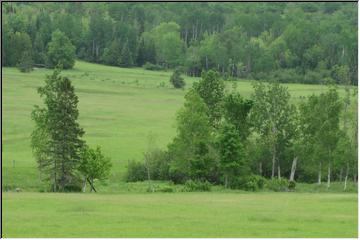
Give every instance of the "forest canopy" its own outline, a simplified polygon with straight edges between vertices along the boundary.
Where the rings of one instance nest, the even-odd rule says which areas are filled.
[[[202,71],[216,70],[225,78],[240,78],[274,80],[281,82],[318,83],[336,82],[341,83],[339,74],[345,70],[352,84],[357,84],[357,3],[225,3],[89,3],[4,3],[2,10],[3,17],[2,42],[2,66],[17,66],[32,62],[37,66],[54,67],[54,60],[60,56],[53,51],[54,35],[60,37],[71,43],[60,47],[66,50],[66,57],[58,60],[66,67],[73,67],[72,53],[74,48],[76,58],[92,62],[124,67],[141,66],[149,66],[155,69],[161,69],[181,67],[188,75],[200,76]]]

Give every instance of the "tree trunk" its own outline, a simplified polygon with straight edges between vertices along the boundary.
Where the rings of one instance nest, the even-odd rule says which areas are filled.
[[[91,192],[92,192],[94,188],[93,185],[93,179],[91,179]]]
[[[320,161],[319,166],[318,179],[318,183],[320,186],[321,182],[321,176],[322,168],[322,164]]]
[[[294,157],[292,164],[290,177],[289,179],[290,181],[294,181],[294,179],[296,168],[298,157],[296,157],[298,156]]]
[[[276,155],[276,149],[277,148],[273,147],[273,151],[272,164],[272,173],[271,178],[274,178],[275,170]]]
[[[263,172],[262,166],[262,162],[260,162],[259,165],[259,173],[261,177]]]
[[[86,177],[84,177],[83,188],[82,187],[82,192],[86,192]]]
[[[344,191],[345,191],[347,187],[347,183],[349,168],[349,163],[347,163],[346,171],[344,183]]]
[[[331,178],[330,180],[331,176],[331,170],[330,161],[328,164],[328,171],[327,184],[327,188],[331,187],[330,186]]]
[[[225,178],[225,188],[229,187],[228,186],[228,177],[226,173]]]

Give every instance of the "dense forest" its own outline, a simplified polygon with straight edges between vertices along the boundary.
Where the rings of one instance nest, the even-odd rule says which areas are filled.
[[[341,75],[345,71],[353,84],[357,85],[357,3],[278,3],[274,4],[254,3],[135,3],[80,3],[4,3],[2,10],[2,66],[18,66],[26,69],[26,66],[51,67],[60,62],[65,69],[73,67],[75,58],[97,63],[125,67],[142,66],[150,70],[174,68],[179,68],[185,73],[192,76],[200,76],[202,71],[215,70],[225,78],[240,78],[274,80],[281,82],[315,83],[319,84],[330,82],[341,83]]]

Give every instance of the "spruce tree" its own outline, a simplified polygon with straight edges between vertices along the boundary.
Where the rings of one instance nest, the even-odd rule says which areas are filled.
[[[33,149],[42,154],[40,160],[39,155],[35,155],[38,160],[40,170],[49,175],[48,178],[51,178],[54,191],[63,191],[80,183],[76,175],[76,170],[80,162],[80,151],[84,143],[81,138],[85,132],[81,129],[77,121],[79,113],[77,108],[78,100],[70,80],[66,77],[62,77],[59,70],[55,70],[53,74],[47,77],[45,86],[38,89],[40,96],[44,98],[44,108],[36,107],[33,113],[33,119],[37,126],[32,134],[33,138]],[[46,141],[41,141],[41,144],[35,140],[42,136],[47,136]]]

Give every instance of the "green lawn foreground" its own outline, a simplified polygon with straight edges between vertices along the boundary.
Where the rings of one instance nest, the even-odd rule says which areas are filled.
[[[4,206],[3,225],[4,237],[350,237],[354,238],[358,236],[357,194],[325,194],[289,193],[255,193],[247,194],[225,193],[188,193],[124,194],[73,194],[51,193],[4,193]]]

